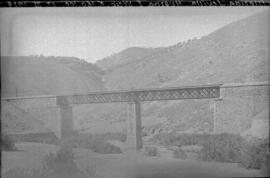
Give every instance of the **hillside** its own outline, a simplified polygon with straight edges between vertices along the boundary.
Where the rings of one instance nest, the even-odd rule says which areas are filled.
[[[35,56],[25,57],[4,57],[1,61],[1,68],[2,96],[19,96],[32,95],[85,93],[94,91],[160,87],[170,86],[175,87],[185,85],[198,85],[202,84],[265,81],[269,81],[269,55],[270,33],[269,10],[230,24],[210,34],[199,39],[194,39],[179,43],[172,46],[159,48],[151,48],[133,47],[103,59],[95,64],[91,64],[77,58],[59,57],[39,57]],[[209,132],[213,127],[212,118],[208,100],[194,101],[168,101],[144,103],[142,107],[142,121],[145,132],[149,133],[190,131]],[[75,128],[92,132],[120,132],[126,129],[125,121],[127,117],[127,104],[98,104],[74,107]],[[261,115],[255,108],[253,115]],[[230,108],[237,107],[230,104]]]
[[[103,90],[103,84],[101,80],[102,71],[95,66],[84,61],[75,58],[55,57],[49,57],[25,56],[21,57],[1,57],[1,75],[2,91],[1,95],[5,97],[12,96],[47,95],[48,94],[54,95],[65,94],[80,93],[84,93]]]
[[[148,57],[152,54],[159,51],[155,48],[148,48],[136,47],[132,47],[124,50],[119,53],[114,54],[101,60],[98,60],[96,63],[99,67],[107,71],[117,70],[117,68],[128,64],[128,63],[143,59],[147,58]]]
[[[50,57],[49,60],[57,62],[64,65],[65,66],[74,71],[85,76],[90,79],[90,82],[93,82],[93,86],[97,87],[97,90],[103,90],[104,86],[103,87],[102,77],[104,73],[105,72],[96,65],[88,62],[87,61],[72,57]]]
[[[1,93],[1,97],[27,96],[40,95],[57,95],[64,94],[85,93],[104,90],[103,82],[101,80],[103,71],[96,66],[85,61],[76,58],[60,57],[27,56],[18,56],[16,57],[1,57],[1,82],[2,88]],[[54,110],[43,110],[42,112],[34,111],[27,111],[12,103],[1,101],[2,108],[1,119],[4,132],[11,133],[51,132],[52,131],[58,134],[57,130],[59,127],[57,118],[57,115]]]
[[[145,48],[130,48],[96,63],[101,67],[105,69],[105,83],[106,87],[112,90],[159,87],[164,87],[168,86],[173,87],[185,85],[194,85],[220,83],[229,83],[261,81],[269,81],[269,68],[270,20],[269,22],[270,15],[269,11],[262,12],[225,26],[210,34],[199,39],[193,39],[169,47],[159,48],[153,48],[151,53]],[[147,132],[174,131],[182,131],[191,129],[206,131],[211,130],[211,119],[209,105],[209,101],[186,101],[154,102],[142,104],[143,124]],[[112,115],[107,119],[114,120],[125,120],[120,113],[125,113],[127,108],[123,107],[112,107],[107,111],[106,115]],[[118,117],[114,117],[112,113],[118,113]],[[125,61],[122,56],[128,56]],[[94,114],[92,111],[88,116]],[[95,113],[99,113],[97,108]],[[84,118],[88,118],[86,113]]]
[[[197,84],[218,83],[244,82],[255,81],[264,81],[269,79],[268,67],[269,57],[269,10],[230,24],[200,39],[189,40],[188,42],[165,48],[152,49],[152,53],[143,59],[139,57],[141,53],[145,56],[145,49],[129,49],[114,55],[110,58],[103,59],[105,64],[111,62],[111,67],[107,65],[104,69],[110,69],[106,72],[105,81],[107,88],[114,89],[142,88],[168,86],[176,86]],[[96,64],[103,68],[102,60]],[[121,56],[128,56],[127,61],[123,60]],[[121,59],[113,63],[114,59]],[[116,68],[112,71],[111,68]]]
[[[2,132],[5,133],[18,133],[37,132],[48,132],[52,131],[50,129],[45,127],[45,124],[44,124],[29,113],[11,103],[4,101],[5,102],[1,102],[1,116]]]

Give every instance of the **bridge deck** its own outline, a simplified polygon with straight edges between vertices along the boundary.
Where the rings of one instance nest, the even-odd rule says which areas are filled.
[[[220,96],[220,83],[215,85],[188,86],[183,87],[163,88],[148,89],[134,90],[112,91],[94,92],[86,94],[81,94],[65,95],[55,96],[51,95],[45,96],[16,97],[3,98],[0,100],[5,100],[9,101],[14,100],[41,99],[52,98],[56,98],[57,104],[58,105],[88,104],[95,103],[102,103],[125,102],[144,101],[167,100],[193,99],[216,98]]]
[[[170,100],[193,99],[216,98],[220,97],[220,89],[225,88],[245,87],[250,86],[269,86],[269,82],[255,82],[257,83],[225,84],[204,85],[194,86],[173,87],[169,88],[156,88],[133,90],[112,91],[90,92],[92,93],[82,94],[60,95],[56,96],[52,95],[32,96],[16,97],[1,98],[1,100],[10,101],[14,100],[19,101],[19,100],[46,99],[56,99],[56,105],[77,104],[105,103],[122,102],[147,101],[164,100]]]
[[[197,86],[166,88],[149,89],[137,90],[122,91],[108,92],[103,92],[84,94],[73,95],[59,96],[57,98],[57,105],[74,104],[82,104],[101,103],[124,102],[144,101],[167,100],[193,99],[214,98],[218,98],[220,95],[220,85],[204,85],[202,86]]]

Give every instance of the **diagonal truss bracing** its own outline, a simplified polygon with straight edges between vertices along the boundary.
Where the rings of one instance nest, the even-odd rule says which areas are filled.
[[[220,85],[209,85],[207,86],[186,87],[176,88],[167,88],[139,90],[123,91],[111,92],[95,93],[75,95],[61,96],[57,96],[57,104],[60,105],[86,104],[97,103],[102,103],[125,102],[144,101],[167,100],[193,99],[219,98],[220,96]]]

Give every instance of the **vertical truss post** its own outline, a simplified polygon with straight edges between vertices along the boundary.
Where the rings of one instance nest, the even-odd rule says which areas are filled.
[[[73,116],[72,105],[71,107],[67,101],[67,98],[64,96],[57,96],[57,104],[60,108],[60,124],[61,122],[60,131],[60,136],[61,140],[65,140],[67,138],[72,135],[73,131]]]

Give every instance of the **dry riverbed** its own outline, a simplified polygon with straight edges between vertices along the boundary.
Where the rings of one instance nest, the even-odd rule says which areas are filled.
[[[252,177],[265,176],[262,171],[242,168],[235,164],[227,163],[205,162],[201,162],[194,160],[185,160],[161,157],[153,157],[138,155],[132,165],[133,170],[137,173],[137,177],[153,178],[164,177],[172,178],[181,177],[207,177],[211,176],[218,177]],[[85,169],[87,166],[95,169],[97,174],[106,178],[126,178],[130,171],[130,157],[126,154],[98,154],[87,149],[74,149],[76,163],[80,169]],[[40,166],[42,158],[47,154],[51,152],[56,152],[59,148],[56,146],[47,144],[31,143],[20,143],[15,145],[19,150],[10,152],[2,151],[2,177],[4,177],[5,172],[11,169],[19,167],[29,169]]]

